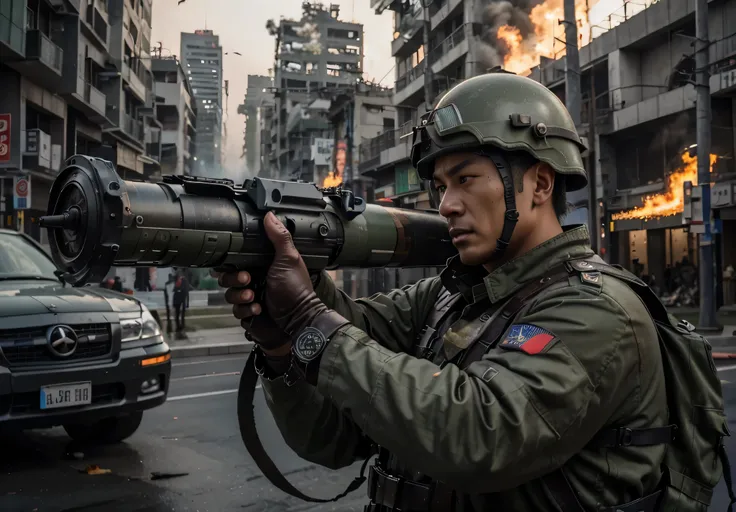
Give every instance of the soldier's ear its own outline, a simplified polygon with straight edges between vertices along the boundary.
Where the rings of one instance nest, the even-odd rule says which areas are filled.
[[[539,206],[551,200],[554,188],[555,178],[555,172],[548,163],[538,162],[527,174],[530,180],[529,187],[533,195],[532,199],[535,206]]]

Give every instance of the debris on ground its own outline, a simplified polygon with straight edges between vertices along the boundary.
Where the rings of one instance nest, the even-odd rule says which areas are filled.
[[[151,472],[151,480],[157,480],[173,478],[185,476],[189,475],[189,473],[175,473],[155,472]]]
[[[81,470],[81,472],[86,473],[90,475],[94,475],[109,474],[113,472],[109,469],[103,469],[101,468],[97,465],[89,465],[83,470]]]

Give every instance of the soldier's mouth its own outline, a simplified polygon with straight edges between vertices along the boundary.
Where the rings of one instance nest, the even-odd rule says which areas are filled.
[[[453,228],[449,230],[449,235],[451,236],[453,244],[461,242],[467,239],[472,234],[472,230],[465,229],[459,228]]]

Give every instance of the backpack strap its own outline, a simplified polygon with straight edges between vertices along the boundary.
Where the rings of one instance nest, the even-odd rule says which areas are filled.
[[[501,311],[493,320],[482,337],[469,347],[462,361],[462,367],[466,368],[473,362],[479,361],[511,324],[513,320],[524,307],[541,292],[577,273],[590,273],[582,276],[595,283],[595,271],[611,274],[632,284],[632,288],[639,283],[643,294],[651,290],[632,275],[593,260],[582,259],[566,261],[563,265],[553,268],[541,279],[528,284],[518,292],[503,306]],[[612,429],[601,432],[597,442],[614,446],[647,445],[669,443],[673,437],[673,426],[648,429]],[[560,468],[541,478],[557,503],[565,512],[585,512],[564,471]],[[611,508],[609,512],[655,512],[661,495],[661,489],[654,493],[626,504]],[[659,317],[668,320],[666,309],[652,293],[645,303],[650,302],[655,308],[652,298],[660,305]]]
[[[727,512],[733,512],[733,504],[736,503],[736,494],[734,493],[730,462],[728,456],[725,446],[721,440],[718,451],[718,455],[721,461],[723,468],[723,476],[729,498],[729,502]]]
[[[634,275],[622,269],[611,266],[602,261],[591,258],[580,260],[572,260],[566,263],[572,272],[580,272],[585,279],[585,274],[592,272],[599,272],[623,281],[639,296],[655,322],[670,323],[669,316],[665,307],[650,287]],[[612,448],[626,446],[647,446],[672,443],[677,430],[676,424],[663,427],[643,428],[639,429],[626,427],[603,430],[596,436],[592,442],[595,446]]]
[[[664,306],[648,285],[632,274],[619,267],[612,266],[597,257],[568,261],[566,265],[571,273],[579,273],[583,280],[592,278],[592,273],[598,272],[622,280],[639,296],[654,321],[669,323],[669,316]],[[672,443],[677,429],[676,424],[663,427],[643,428],[639,429],[625,427],[600,430],[588,446],[608,447],[613,448],[623,446],[647,446]],[[566,476],[563,467],[541,478],[552,495],[565,512],[586,512],[577,498],[576,493]],[[658,510],[662,489],[660,488],[652,494],[626,504],[613,507],[609,510],[619,512],[654,512]],[[733,495],[729,488],[729,496]]]

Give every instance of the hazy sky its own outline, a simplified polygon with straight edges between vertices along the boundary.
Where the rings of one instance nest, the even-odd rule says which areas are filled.
[[[268,75],[268,69],[273,67],[274,39],[265,28],[267,20],[272,18],[278,23],[279,17],[300,19],[302,0],[188,0],[177,6],[177,0],[153,0],[152,47],[162,43],[164,55],[180,55],[180,33],[208,28],[218,35],[224,52],[241,52],[242,57],[231,54],[224,57],[223,70],[224,80],[229,80],[229,100],[222,110],[227,136],[224,165],[230,174],[236,169],[244,169],[246,161],[241,159],[245,122],[244,116],[237,114],[237,106],[242,103],[246,91],[248,74]],[[371,8],[369,0],[330,0],[323,2],[327,7],[332,2],[341,6],[340,18],[345,21],[354,21],[364,24],[364,59],[365,79],[379,81],[385,76],[382,84],[393,85],[394,75],[390,72],[394,65],[390,50],[393,28],[392,12],[388,11],[378,17]]]

